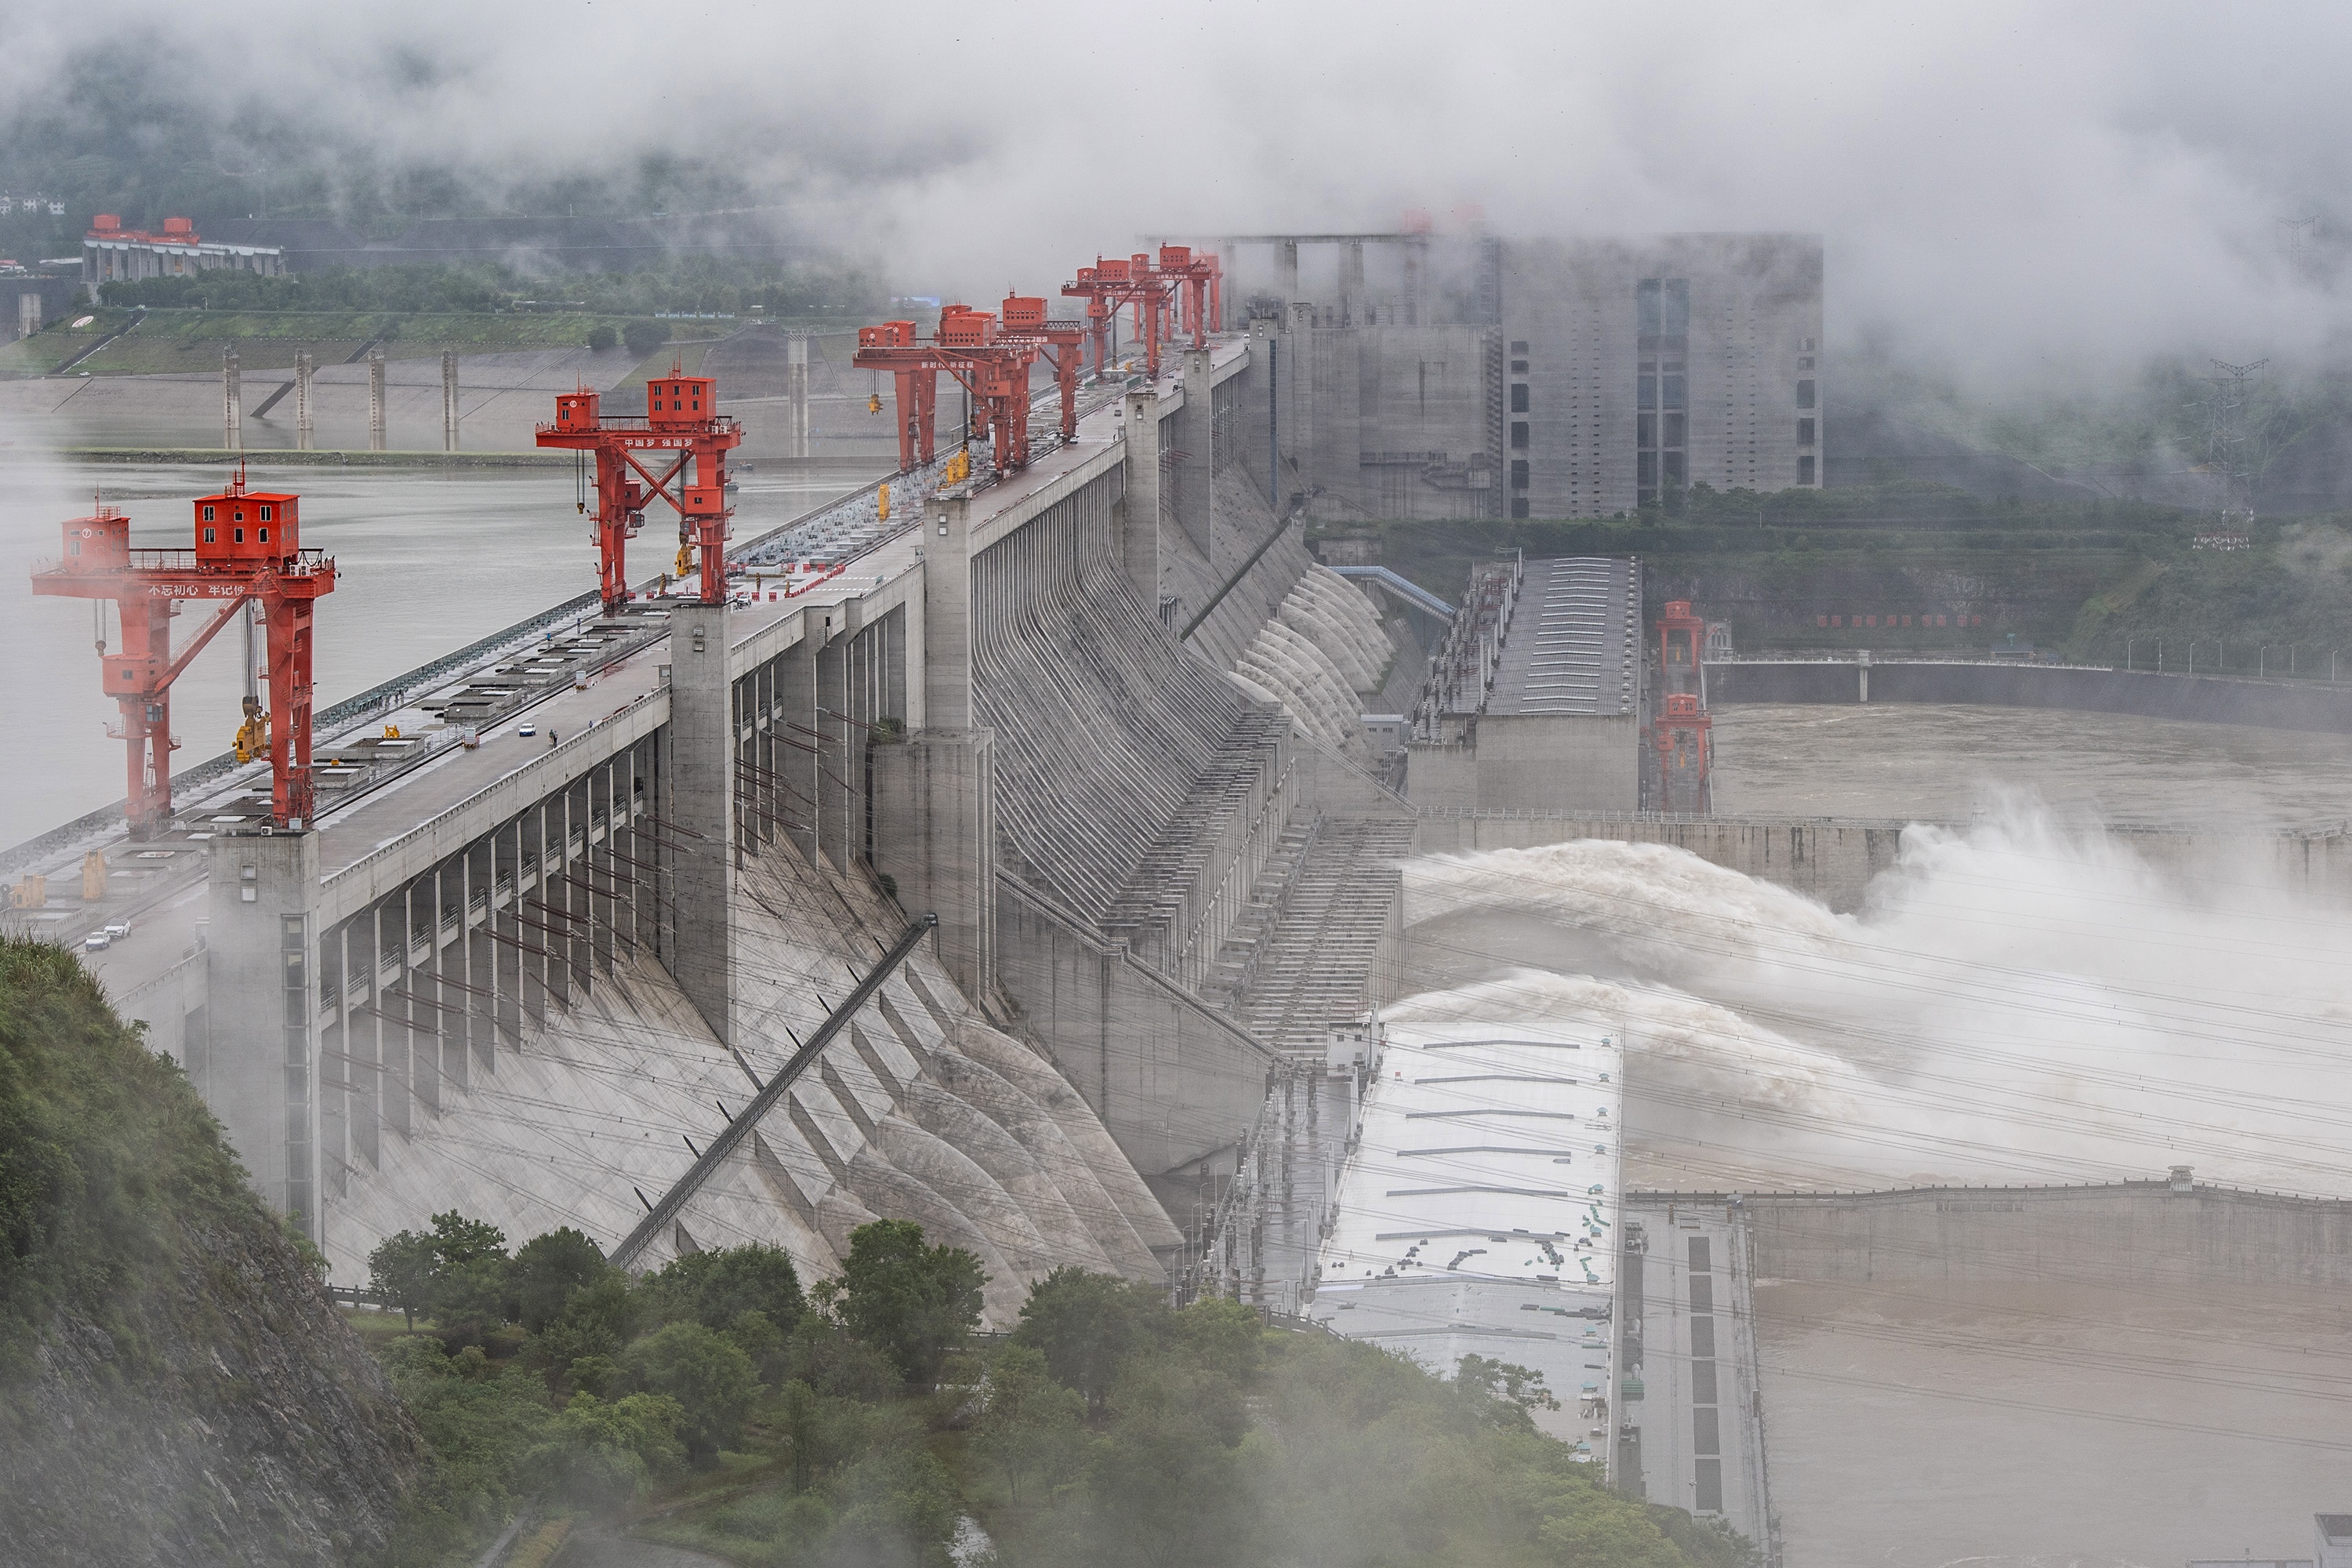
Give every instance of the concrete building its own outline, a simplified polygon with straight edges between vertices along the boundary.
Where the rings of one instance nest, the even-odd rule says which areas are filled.
[[[1641,564],[1627,559],[1559,557],[1492,568],[1482,573],[1437,658],[1415,714],[1407,752],[1406,794],[1420,809],[1463,812],[1487,810],[1624,812],[1641,807],[1641,731],[1644,692]]]
[[[1673,502],[1674,492],[1696,484],[1772,491],[1822,483],[1825,419],[1822,385],[1822,248],[1818,236],[1699,234],[1615,238],[1458,240],[1423,235],[1242,237],[1222,242],[1234,277],[1226,299],[1251,300],[1265,334],[1277,338],[1281,382],[1270,416],[1284,457],[1283,486],[1319,518],[1606,517]],[[1338,254],[1337,278],[1300,279],[1300,247]]]
[[[287,271],[283,251],[274,245],[205,242],[186,217],[166,217],[161,234],[124,229],[115,215],[97,215],[83,242],[82,281],[93,289],[106,282],[193,275],[220,268],[240,269],[266,276],[281,276]]]
[[[1307,1314],[1343,1335],[1386,1346],[1447,1374],[1469,1353],[1520,1364],[1540,1373],[1560,1408],[1532,1411],[1538,1425],[1574,1447],[1580,1459],[1613,1465],[1611,1432],[1621,1210],[1622,1043],[1581,1021],[1476,1020],[1389,1025],[1363,1067],[1350,1153],[1341,1169]]]

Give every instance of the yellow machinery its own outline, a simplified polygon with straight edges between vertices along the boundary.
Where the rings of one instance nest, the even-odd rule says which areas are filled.
[[[940,479],[942,488],[963,482],[971,477],[971,461],[968,448],[962,448],[951,455],[943,468]]]
[[[882,410],[882,403],[877,392],[869,395],[867,408],[869,414],[879,414]]]
[[[269,751],[268,715],[261,707],[257,696],[248,695],[244,700],[245,721],[235,734],[234,752],[237,763],[247,763],[268,755]]]
[[[891,500],[890,486],[886,483],[879,488],[877,494],[878,521],[887,522],[890,517]]]

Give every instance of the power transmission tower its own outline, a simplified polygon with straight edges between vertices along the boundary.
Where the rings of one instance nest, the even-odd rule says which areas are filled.
[[[2249,533],[2253,519],[2252,487],[2258,454],[2258,434],[2249,415],[2252,377],[2268,364],[2266,359],[2242,365],[2213,360],[2215,374],[2203,378],[2213,389],[2208,399],[2209,417],[2208,470],[2217,478],[2221,494],[2221,521],[2224,531]]]
[[[2309,268],[2314,258],[2317,218],[2313,216],[2278,218],[2278,242],[2281,254],[2292,269],[2300,272]]]

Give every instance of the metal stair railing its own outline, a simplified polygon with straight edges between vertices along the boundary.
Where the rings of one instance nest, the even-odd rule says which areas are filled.
[[[683,1176],[654,1205],[646,1218],[608,1255],[614,1266],[627,1268],[663,1229],[670,1225],[717,1169],[775,1105],[795,1080],[874,995],[939,921],[935,913],[928,913],[908,926],[898,941],[852,993],[699,1155]]]

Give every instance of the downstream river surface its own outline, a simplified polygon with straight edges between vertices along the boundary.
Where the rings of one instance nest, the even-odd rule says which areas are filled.
[[[2314,827],[2352,817],[2352,736],[2051,710],[1891,704],[1862,705],[1727,704],[1713,710],[1715,807],[1719,814],[1897,818],[1958,823],[1995,808],[2009,792],[2032,791],[2059,816],[2112,823],[2179,826]]]

